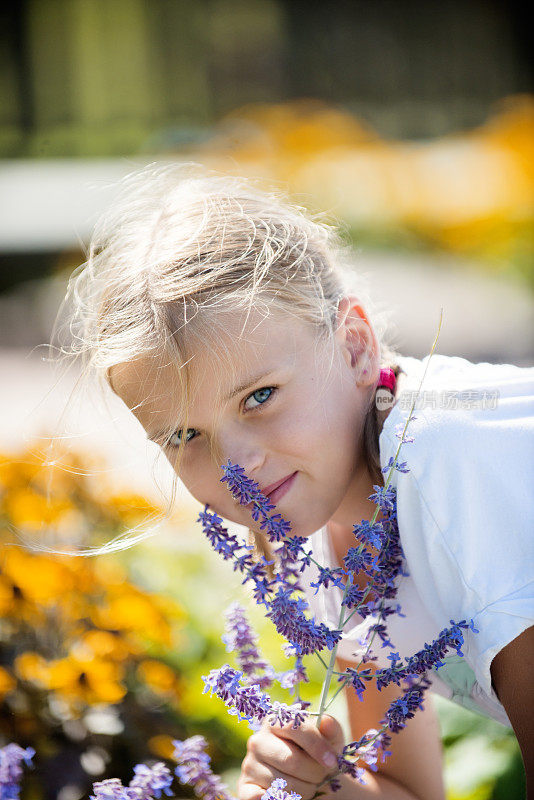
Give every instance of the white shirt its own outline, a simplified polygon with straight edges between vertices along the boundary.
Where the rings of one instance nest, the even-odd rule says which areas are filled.
[[[473,619],[478,632],[464,631],[464,657],[449,654],[444,665],[430,674],[433,690],[465,706],[510,725],[508,718],[491,685],[490,665],[496,653],[534,623],[534,369],[505,364],[472,363],[463,358],[432,355],[419,399],[406,433],[415,440],[402,445],[397,461],[408,461],[409,473],[394,470],[390,484],[396,487],[399,531],[409,577],[399,577],[397,599],[406,618],[394,615],[387,620],[390,639],[402,657],[408,657],[433,640],[453,621]],[[404,426],[428,358],[399,357],[398,363],[406,373],[396,402],[385,421],[379,440],[381,466],[385,467],[401,441],[395,435],[398,425]],[[341,591],[336,587],[315,589],[308,584],[316,580],[317,570],[313,565],[305,571],[303,581],[313,616],[337,629]],[[358,641],[369,623],[356,614],[345,628],[337,653],[351,662],[362,648]],[[326,527],[309,537],[314,556],[324,565],[336,565]],[[373,647],[379,666],[389,666],[388,652],[378,641]]]

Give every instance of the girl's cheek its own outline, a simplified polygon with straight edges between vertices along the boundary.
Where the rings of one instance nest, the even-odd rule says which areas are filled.
[[[216,469],[209,463],[203,463],[203,459],[195,459],[194,463],[188,462],[185,457],[180,465],[180,469],[175,471],[178,477],[192,496],[202,505],[216,503],[217,499],[221,498],[221,484]]]

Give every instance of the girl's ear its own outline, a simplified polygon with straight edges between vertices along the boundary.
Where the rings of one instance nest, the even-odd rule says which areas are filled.
[[[379,368],[379,348],[374,331],[363,306],[357,295],[346,295],[339,300],[336,322],[336,338],[341,348],[348,365],[355,371],[357,383],[363,386],[370,385],[378,380]]]

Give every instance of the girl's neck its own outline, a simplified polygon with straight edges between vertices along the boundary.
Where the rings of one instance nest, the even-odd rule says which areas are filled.
[[[353,525],[364,520],[371,520],[376,510],[376,504],[368,499],[373,492],[374,484],[384,485],[384,479],[382,475],[378,480],[373,479],[368,469],[362,469],[350,505],[349,520],[346,513],[342,515],[334,514],[326,526],[336,556],[346,553],[347,549],[354,544]],[[390,407],[383,410],[377,410],[378,432],[380,436],[384,424],[395,404],[394,402]],[[399,388],[407,376],[401,371],[397,377],[395,399],[399,396]],[[376,520],[383,519],[380,511]]]

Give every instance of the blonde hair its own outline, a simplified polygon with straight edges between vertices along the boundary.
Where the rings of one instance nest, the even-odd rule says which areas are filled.
[[[153,164],[124,178],[117,198],[95,228],[86,261],[71,277],[66,300],[69,310],[71,341],[69,353],[83,358],[84,373],[94,372],[113,388],[111,370],[115,366],[153,355],[175,367],[177,400],[181,413],[181,427],[186,431],[190,392],[189,360],[196,345],[209,337],[217,340],[223,350],[224,313],[255,310],[267,315],[276,310],[313,325],[318,341],[332,344],[339,299],[349,290],[356,291],[370,314],[381,349],[381,365],[394,365],[395,351],[384,343],[385,313],[371,304],[362,275],[357,279],[351,265],[353,254],[333,226],[285,198],[282,192],[261,188],[256,181],[209,172],[198,165]],[[364,429],[364,450],[372,475],[379,469],[376,405],[372,396]],[[175,472],[180,468],[185,436],[177,452]],[[263,550],[263,538],[255,535],[256,544]]]

